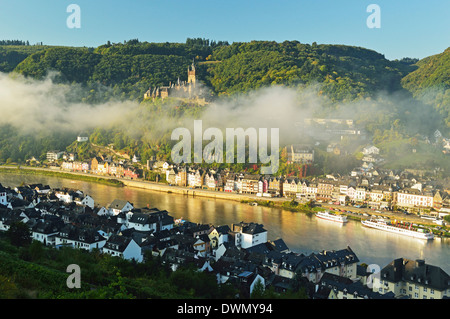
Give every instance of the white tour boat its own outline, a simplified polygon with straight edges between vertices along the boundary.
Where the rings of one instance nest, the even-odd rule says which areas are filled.
[[[332,213],[328,211],[324,211],[320,212],[317,212],[316,215],[319,218],[337,222],[341,223],[345,223],[348,221],[346,215],[341,215]]]
[[[413,228],[411,224],[407,225],[402,224],[398,223],[394,224],[393,223],[389,223],[384,220],[376,219],[378,220],[369,219],[371,220],[361,220],[362,225],[367,227],[381,230],[394,233],[422,239],[430,240],[434,239],[434,234],[426,229],[420,228],[417,229]]]

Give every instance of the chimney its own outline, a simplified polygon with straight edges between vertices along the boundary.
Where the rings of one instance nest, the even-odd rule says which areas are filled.
[[[421,267],[425,265],[425,261],[422,259],[417,259],[416,262],[416,267]]]

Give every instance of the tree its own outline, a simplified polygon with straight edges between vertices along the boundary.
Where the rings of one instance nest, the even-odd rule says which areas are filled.
[[[20,221],[11,224],[11,225],[7,232],[7,236],[12,244],[20,247],[27,246],[32,243],[31,242],[31,235],[29,227],[27,225]]]
[[[250,297],[252,298],[250,299],[260,299],[264,297],[265,295],[264,293],[265,289],[264,285],[261,280],[258,279],[254,286],[253,290]]]

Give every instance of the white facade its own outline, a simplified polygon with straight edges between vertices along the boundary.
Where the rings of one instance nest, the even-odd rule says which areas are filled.
[[[121,212],[126,212],[130,211],[134,208],[132,204],[128,202],[127,202],[122,205],[116,207],[116,206],[111,207],[110,205],[109,209],[111,214],[115,216],[119,214]]]
[[[55,192],[55,196],[61,201],[65,202],[66,203],[70,203],[74,200],[73,199],[72,195],[66,192]]]
[[[7,199],[7,193],[5,192],[0,192],[0,203],[1,205],[5,205],[6,206],[8,204]]]
[[[91,196],[87,195],[74,201],[78,205],[82,205],[90,207],[92,209],[94,209],[94,200]]]
[[[58,233],[58,231],[54,232],[55,233],[44,234],[39,232],[33,231],[32,234],[32,239],[35,240],[42,242],[40,243],[44,243],[47,245],[54,245],[56,241],[55,242],[55,237]]]
[[[412,207],[416,206],[423,207],[433,207],[433,196],[429,196],[417,194],[407,193],[402,193],[398,192],[397,195],[397,205],[401,206]]]
[[[102,250],[103,253],[107,253],[113,256],[116,256],[121,257],[125,259],[130,260],[134,259],[138,262],[142,262],[143,260],[142,250],[140,246],[133,240],[132,238],[126,247],[123,251],[119,251],[118,249],[107,248],[105,245]]]
[[[46,155],[47,160],[51,162],[60,159],[62,157],[63,153],[62,151],[48,151]]]
[[[365,188],[361,187],[357,187],[355,190],[354,196],[354,200],[357,201],[362,201],[366,200],[366,195],[367,193]]]
[[[363,150],[363,154],[366,155],[371,155],[373,154],[378,155],[379,153],[379,149],[376,147],[372,145],[373,146],[365,147]]]
[[[143,223],[137,222],[139,221],[134,222],[128,221],[126,224],[127,228],[133,228],[138,231],[147,231],[156,230],[156,226],[155,224]]]
[[[253,234],[251,234],[243,232],[236,233],[235,240],[236,247],[237,246],[246,249],[262,243],[266,243],[267,241],[267,231],[259,233]]]
[[[66,238],[60,236],[56,236],[55,239],[55,244],[56,246],[63,245],[69,245],[73,247],[73,248],[84,249],[90,251],[94,249],[101,249],[104,245],[106,243],[106,239],[98,235],[102,238],[100,240],[92,243],[87,243],[81,240],[78,240]]]
[[[188,186],[193,187],[201,187],[202,185],[202,177],[199,171],[194,172],[188,173]]]

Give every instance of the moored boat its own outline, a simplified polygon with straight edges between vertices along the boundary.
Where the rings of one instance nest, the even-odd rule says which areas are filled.
[[[342,215],[333,213],[328,211],[323,211],[321,212],[317,212],[316,215],[319,218],[323,219],[337,222],[342,223],[346,223],[348,220],[346,215]]]
[[[421,239],[430,240],[434,239],[434,234],[426,229],[420,228],[416,228],[412,227],[412,224],[407,225],[396,223],[390,223],[384,220],[377,219],[375,220],[371,219],[369,220],[362,220],[361,222],[363,226],[367,227],[381,230],[394,233],[408,236]]]

